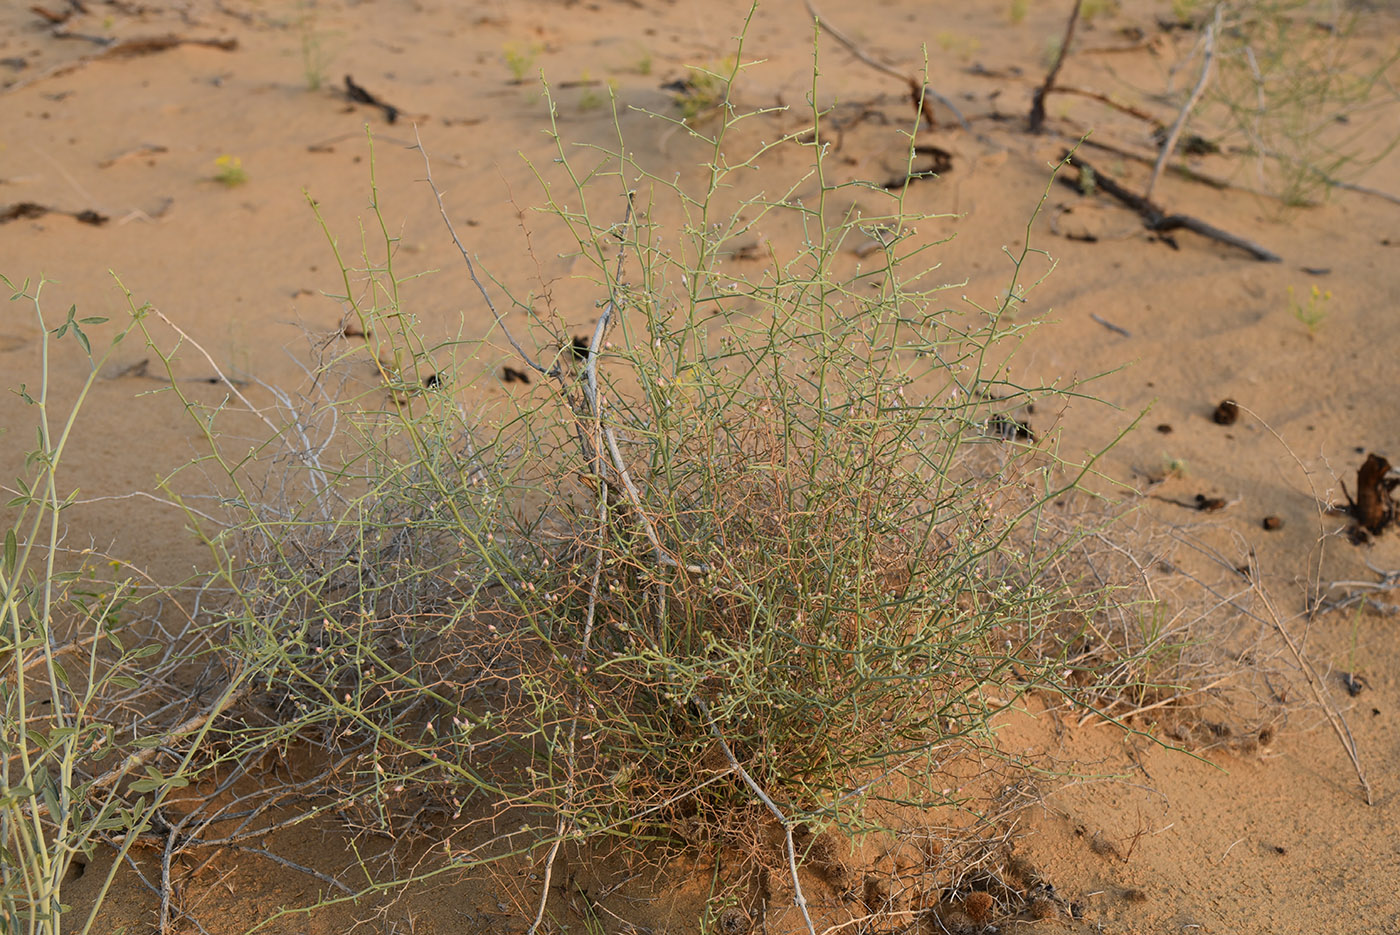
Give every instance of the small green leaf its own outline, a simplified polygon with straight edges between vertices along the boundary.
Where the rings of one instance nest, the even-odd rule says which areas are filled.
[[[73,727],[55,727],[50,730],[48,738],[49,747],[56,747],[73,736],[77,734],[77,729]]]
[[[98,324],[105,323],[110,320],[108,317],[92,316],[79,319],[78,321],[83,324]]]
[[[4,547],[4,565],[7,576],[13,574],[17,561],[17,538],[14,529],[10,528],[6,533]],[[27,498],[16,498],[21,500]]]
[[[47,784],[41,791],[41,797],[43,804],[47,807],[50,818],[55,821],[61,821],[67,817],[65,813],[61,808],[57,797],[51,784]]]

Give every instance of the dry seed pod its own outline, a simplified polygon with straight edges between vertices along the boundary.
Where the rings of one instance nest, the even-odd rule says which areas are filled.
[[[988,892],[976,891],[967,895],[963,901],[963,908],[968,917],[977,925],[985,925],[990,919],[994,903],[992,896]]]

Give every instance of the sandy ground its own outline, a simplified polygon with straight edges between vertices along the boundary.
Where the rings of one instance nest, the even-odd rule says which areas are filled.
[[[1367,452],[1400,454],[1396,312],[1400,304],[1400,204],[1341,189],[1313,208],[1287,208],[1260,194],[1250,161],[1227,153],[1194,158],[1193,168],[1236,186],[1222,189],[1166,175],[1155,192],[1162,203],[1265,246],[1283,258],[1271,264],[1185,231],[1165,245],[1118,203],[1054,186],[1032,236],[1059,264],[1021,313],[1044,321],[1016,358],[1027,380],[1103,376],[1092,389],[1116,409],[1087,404],[1033,418],[1071,457],[1099,448],[1147,412],[1100,465],[1106,477],[1145,491],[1142,522],[1218,548],[1222,563],[1249,559],[1353,731],[1375,804],[1363,803],[1353,771],[1318,707],[1292,699],[1267,745],[1212,744],[1196,759],[1101,726],[1056,725],[1027,711],[1008,735],[1089,778],[1044,784],[1017,826],[1016,852],[1062,895],[1056,920],[1015,923],[1035,932],[1400,932],[1400,650],[1392,618],[1371,607],[1302,620],[1310,581],[1369,581],[1400,564],[1395,531],[1354,546],[1344,518],[1318,510],[1343,498]],[[330,331],[340,320],[335,267],[302,190],[348,240],[367,208],[370,126],[381,205],[401,237],[400,266],[443,271],[412,284],[407,295],[431,332],[479,337],[490,321],[467,284],[422,177],[415,126],[472,250],[498,278],[525,284],[570,273],[566,263],[527,254],[516,208],[539,200],[527,160],[548,164],[547,109],[534,82],[513,83],[506,52],[514,48],[558,87],[560,131],[570,140],[603,142],[614,136],[612,116],[591,97],[608,80],[624,104],[668,113],[674,107],[662,84],[728,55],[748,7],[739,2],[257,2],[87,2],[58,28],[19,2],[0,10],[0,206],[34,203],[58,212],[0,222],[0,271],[13,278],[47,276],[47,309],[123,318],[122,286],[166,312],[224,368],[278,386],[299,382],[308,331]],[[1068,3],[1034,2],[1018,24],[1002,2],[828,1],[826,12],[871,53],[915,73],[928,46],[931,83],[974,121],[965,131],[940,107],[940,127],[922,136],[953,154],[946,177],[910,187],[912,208],[951,213],[938,255],[949,280],[988,304],[1006,284],[1004,245],[1017,243],[1062,148],[1092,128],[1094,140],[1151,156],[1143,124],[1085,97],[1052,96],[1047,135],[1027,135],[1023,117]],[[116,496],[146,490],[198,450],[193,430],[139,367],[150,354],[135,342],[118,350],[85,409],[69,479],[95,501],[74,514],[71,538],[139,557],[157,580],[178,581],[200,558],[176,511]],[[1060,83],[1104,92],[1169,120],[1173,112],[1156,99],[1192,40],[1156,26],[1167,5],[1128,0],[1084,29]],[[487,885],[466,881],[412,895],[381,917],[346,908],[279,920],[268,931],[338,931],[359,917],[388,932],[522,931],[526,920]],[[798,0],[774,0],[760,7],[748,33],[743,103],[800,106],[811,85],[811,23]],[[248,856],[190,884],[186,899],[211,933],[241,933],[275,909],[315,899],[317,883]],[[856,113],[864,105],[905,120],[899,83],[824,40],[819,97]],[[881,179],[900,171],[900,128],[867,119],[844,134],[837,153],[847,178]],[[9,386],[36,379],[38,327],[13,305],[0,318],[0,363]],[[631,146],[687,172],[690,155],[663,123],[626,111],[619,120]],[[695,932],[698,923],[671,897],[621,904],[606,930],[627,931],[623,916],[656,931]],[[123,876],[97,931],[148,930],[155,898]],[[338,829],[302,829],[276,846],[307,862],[344,849]],[[0,404],[3,470],[12,477],[22,455],[23,406]],[[1099,170],[1140,188],[1148,166],[1120,154],[1084,149]],[[1395,5],[1370,5],[1366,34],[1382,50],[1400,41]],[[1332,294],[1313,331],[1290,314],[1289,288],[1305,297],[1314,285]],[[1400,157],[1392,153],[1364,174],[1362,185],[1400,194]],[[480,406],[508,392],[495,378],[504,350],[463,393]],[[396,122],[344,95],[343,74],[402,110]],[[247,183],[231,188],[213,180],[220,156],[240,159]],[[178,373],[194,382],[214,375],[200,355],[182,353]],[[1212,422],[1214,406],[1228,396],[1247,410],[1232,427]],[[305,42],[324,65],[325,88],[307,90]],[[564,243],[543,226],[534,233],[534,255],[553,258]],[[76,387],[82,362],[59,354],[55,381]],[[777,152],[769,169],[796,171],[805,157],[797,150]],[[1341,671],[1365,678],[1359,696],[1342,691]],[[1197,495],[1227,502],[1219,513],[1192,510]],[[160,48],[144,40],[170,36],[198,41]],[[99,227],[72,215],[87,210],[107,218]],[[589,326],[589,297],[572,325]]]

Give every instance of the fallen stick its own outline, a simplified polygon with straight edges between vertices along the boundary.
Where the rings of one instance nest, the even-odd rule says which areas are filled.
[[[363,103],[379,108],[384,113],[387,123],[394,124],[398,118],[400,112],[398,108],[381,100],[354,81],[347,73],[344,77],[345,88],[347,96],[352,102]]]
[[[1321,177],[1325,184],[1361,194],[1379,198],[1395,204],[1400,204],[1400,196],[1378,189],[1336,179],[1321,172],[1315,172]]]
[[[1131,333],[1126,329],[1103,318],[1095,313],[1091,313],[1090,318],[1097,323],[1109,330],[1126,337],[1132,337]]]
[[[1092,174],[1094,187],[1113,197],[1132,209],[1141,216],[1146,227],[1155,232],[1164,233],[1185,228],[1206,237],[1246,251],[1262,262],[1281,262],[1281,257],[1259,245],[1215,227],[1190,215],[1170,214],[1146,197],[1134,193],[1094,168],[1083,160],[1066,150],[1061,157],[1079,169],[1082,177],[1086,171]],[[1066,184],[1079,188],[1080,179],[1067,180]]]
[[[145,156],[168,153],[168,148],[160,144],[146,143],[121,152],[97,163],[98,167],[103,169],[112,167],[120,162]]]
[[[1184,179],[1206,185],[1217,190],[1233,189],[1259,195],[1266,195],[1266,193],[1197,171],[1189,166],[1177,164],[1166,166],[1165,171],[1171,172]],[[1060,137],[1067,141],[1086,147],[1092,148],[1138,162],[1150,167],[1154,165],[1156,157],[1147,155],[1115,144],[1089,138],[1083,139]]]
[[[234,38],[190,38],[171,34],[162,36],[144,37],[118,41],[109,44],[100,52],[57,65],[26,80],[3,87],[3,93],[12,93],[41,81],[69,74],[95,62],[111,59],[143,56],[175,48],[181,45],[200,45],[227,51],[238,49],[238,40]]]
[[[818,12],[811,0],[804,0],[807,11],[818,23],[823,30],[865,64],[883,73],[906,83],[910,92],[911,100],[931,130],[937,126],[929,98],[936,100],[951,111],[965,130],[971,129],[967,120],[961,112],[951,101],[926,84],[886,63],[882,62],[863,50],[858,45]]]
[[[52,24],[56,25],[64,23],[71,16],[71,11],[66,11],[62,13],[58,13],[51,11],[40,5],[35,4],[29,7],[30,11],[34,13]]]
[[[204,711],[165,731],[159,736],[159,743],[143,747],[128,755],[114,767],[94,780],[87,787],[88,793],[112,786],[136,768],[149,762],[163,748],[168,747],[185,737],[200,730],[248,694],[252,687],[251,682],[235,687],[232,682],[223,695]]]
[[[1121,112],[1158,127],[1161,126],[1161,121],[1154,115],[1135,106],[1117,101],[1105,94],[1094,90],[1071,86],[1060,85],[1053,88],[1056,93],[1067,94],[1089,98]]]
[[[0,209],[0,224],[23,219],[35,219],[50,214],[61,214],[70,216],[81,223],[97,226],[105,224],[110,218],[92,209],[77,211],[71,211],[31,202],[19,202]]]
[[[238,40],[234,38],[193,38],[170,34],[161,36],[145,37],[119,41],[111,44],[96,59],[136,57],[153,54],[175,48],[182,45],[200,45],[227,51],[232,51],[238,49]]]

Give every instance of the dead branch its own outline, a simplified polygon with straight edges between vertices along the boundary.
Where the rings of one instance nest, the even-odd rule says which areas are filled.
[[[1103,93],[1089,89],[1072,86],[1058,85],[1053,89],[1056,93],[1067,94],[1089,98],[1121,112],[1158,127],[1161,125],[1160,120],[1154,115],[1140,108],[1116,100]]]
[[[1165,170],[1173,173],[1186,180],[1199,183],[1218,190],[1238,190],[1260,195],[1265,194],[1245,186],[1238,185],[1227,180],[1204,174],[1188,166],[1179,164],[1166,166]],[[1138,162],[1151,167],[1155,162],[1155,156],[1147,155],[1106,141],[1087,138],[1081,140],[1062,136],[1061,138],[1084,147],[1092,148]]]
[[[102,227],[110,218],[92,209],[72,211],[32,202],[20,202],[0,208],[0,225],[15,220],[35,219],[51,214],[61,214],[70,216],[81,223]]]
[[[150,761],[163,748],[167,748],[182,738],[203,728],[206,724],[243,698],[251,690],[251,683],[245,683],[233,689],[240,677],[236,673],[225,693],[206,710],[167,730],[160,736],[159,743],[154,743],[127,756],[118,765],[93,781],[88,787],[89,792],[106,788],[116,783],[136,768]]]
[[[1309,610],[1310,618],[1320,612],[1342,609],[1358,604],[1363,604],[1387,615],[1400,614],[1400,605],[1383,602],[1375,599],[1372,595],[1400,588],[1400,570],[1389,570],[1377,567],[1367,560],[1366,567],[1380,579],[1376,581],[1352,580],[1336,580],[1323,584],[1319,580],[1315,586],[1315,596]],[[1325,595],[1339,589],[1346,589],[1341,597],[1328,601],[1324,600]]]
[[[1314,169],[1314,173],[1327,185],[1382,199],[1395,204],[1400,204],[1400,196],[1381,190],[1337,179],[1318,170]]]
[[[661,566],[682,567],[664,549],[652,523],[643,508],[640,492],[625,464],[613,428],[602,422],[597,386],[596,364],[603,337],[615,308],[615,303],[611,295],[597,324],[589,347],[585,373],[584,393],[589,412],[587,416],[598,427],[607,449],[608,463],[616,474],[652,549],[654,561]],[[477,275],[474,266],[447,213],[441,192],[432,177],[429,158],[415,127],[416,144],[425,161],[425,177],[436,198],[440,213],[459,252],[466,264],[470,278],[483,298],[497,325],[505,335],[512,347],[528,366],[545,376],[555,378],[567,390],[568,384],[561,367],[557,365],[547,368],[532,358],[519,343],[499,312]],[[602,467],[604,463],[594,445],[587,441],[580,430],[579,436],[587,462]],[[692,574],[706,574],[710,568],[705,563],[682,566]],[[628,217],[630,221],[631,204],[629,196]]]
[[[238,49],[238,40],[234,38],[213,38],[187,37],[170,34],[161,36],[143,37],[114,41],[104,37],[96,41],[105,46],[100,52],[56,65],[25,80],[3,87],[3,93],[11,93],[41,81],[73,73],[97,61],[143,56],[169,50],[182,45],[200,45],[227,51]],[[83,38],[71,34],[68,38]]]
[[[1374,805],[1372,791],[1360,760],[1355,740],[1341,711],[1328,700],[1323,681],[1309,659],[1305,656],[1284,625],[1265,589],[1257,584],[1259,577],[1257,560],[1251,551],[1250,560],[1250,577],[1275,629],[1283,639],[1288,649],[1303,673],[1315,700],[1322,709],[1343,748],[1351,762],[1364,794],[1366,805]]]
[[[264,849],[245,845],[229,845],[235,850],[263,857],[279,865],[313,877],[333,887],[350,896],[356,895],[352,889],[342,882],[313,868],[302,865]]]
[[[1218,599],[1221,606],[1228,606],[1245,617],[1270,628],[1280,636],[1308,684],[1315,701],[1322,709],[1352,764],[1364,794],[1364,799],[1369,806],[1374,804],[1371,789],[1360,760],[1355,741],[1341,712],[1329,702],[1323,680],[1300,646],[1285,626],[1268,593],[1261,583],[1262,578],[1256,553],[1250,548],[1246,566],[1241,570],[1250,582],[1247,592],[1255,594],[1263,604],[1267,615],[1261,615],[1240,602],[1237,596],[1222,594],[1214,587],[1180,566],[1175,570],[1200,585],[1204,591]],[[1172,534],[1172,538],[1233,568],[1233,564],[1205,549],[1201,543]]]
[[[1183,214],[1173,214],[1162,218],[1149,225],[1151,229],[1157,232],[1168,232],[1179,229],[1189,230],[1211,239],[1244,250],[1261,262],[1282,262],[1282,257],[1253,242],[1229,233],[1192,216]]]
[[[1202,184],[1218,190],[1232,190],[1244,192],[1263,198],[1282,200],[1282,195],[1207,174],[1184,164],[1173,164],[1165,166],[1165,171],[1171,172],[1185,180]],[[1152,167],[1156,161],[1156,155],[1151,156],[1102,140],[1059,135],[1066,142],[1110,153]],[[1400,196],[1384,191],[1337,179],[1312,167],[1312,174],[1329,187],[1335,187],[1399,204]]]
[[[1091,173],[1093,186],[1121,202],[1139,214],[1148,229],[1160,233],[1181,229],[1190,230],[1203,236],[1246,251],[1262,262],[1281,262],[1282,257],[1253,242],[1229,233],[1192,216],[1183,214],[1170,214],[1146,197],[1136,194],[1094,168],[1081,158],[1066,151],[1061,156],[1081,171],[1079,178],[1065,181],[1078,188],[1085,172]]]
[[[151,882],[146,876],[137,862],[133,859],[129,853],[121,853],[121,844],[118,840],[104,832],[99,832],[99,837],[111,848],[120,853],[120,857],[127,865],[145,888],[158,897],[161,897],[161,889]],[[196,917],[179,905],[175,905],[170,908],[193,925],[202,935],[211,935]]]
[[[162,850],[160,894],[161,901],[158,917],[158,928],[160,935],[166,935],[170,931],[171,919],[171,899],[173,895],[173,887],[171,883],[171,864],[175,846],[180,836],[180,831],[189,815],[185,815],[174,826],[166,828],[166,841]]]
[[[1132,337],[1132,333],[1122,327],[1107,320],[1095,313],[1091,313],[1090,318],[1107,329],[1116,333],[1124,337]]]
[[[1030,132],[1039,133],[1045,121],[1045,99],[1053,88],[1056,79],[1067,56],[1081,10],[1082,0],[1075,0],[1056,59],[1046,76],[1044,81],[1034,94],[1033,102],[1028,122]]]
[[[925,83],[877,59],[865,51],[850,38],[819,13],[811,0],[804,0],[807,11],[823,30],[854,55],[857,59],[878,71],[902,81],[908,86],[911,99],[930,129],[937,127],[930,99],[936,100],[952,112],[963,129],[971,131],[970,125],[959,109],[947,98]]]
[[[586,453],[593,456],[592,470],[601,478],[604,472],[598,452],[597,438],[605,431],[597,388],[597,367],[603,340],[615,306],[611,294],[590,341],[585,369],[586,382],[585,395],[593,422],[593,443],[586,446]],[[554,839],[546,856],[537,912],[525,935],[535,935],[544,918],[556,858],[569,825],[566,808],[560,808],[557,819]],[[582,640],[574,659],[575,669],[585,670],[595,622],[604,551],[601,540],[596,547]],[[576,746],[580,711],[582,702],[581,691],[575,690],[565,753],[566,769],[564,799],[567,807],[574,794],[576,775]],[[608,524],[608,498],[605,491],[600,489],[598,500],[598,532],[600,539],[605,535]],[[619,248],[614,282],[620,282],[625,258],[625,249]],[[634,213],[630,192],[622,228],[629,224]],[[649,523],[645,527],[651,536],[656,554],[662,554]],[[611,452],[617,452],[615,441],[609,436]],[[619,452],[615,463],[622,463]],[[629,483],[631,478],[621,474]],[[633,506],[640,511],[639,503]]]
[[[784,830],[789,869],[794,889],[794,903],[800,910],[810,935],[816,935],[816,931],[807,907],[807,901],[800,884],[793,832],[793,821],[788,818],[742,766],[724,738],[703,700],[697,698],[693,701],[699,709],[728,762],[731,770],[737,773],[754,794],[775,817]]]
[[[1215,37],[1221,21],[1222,8],[1217,5],[1213,21],[1206,29],[1203,40],[1203,61],[1200,76],[1197,83],[1180,110],[1176,119],[1163,143],[1149,180],[1145,188],[1143,197],[1149,200],[1154,187],[1170,155],[1174,152],[1180,135],[1184,129],[1190,114],[1195,107],[1209,81],[1213,69],[1215,53]]]
[[[925,144],[918,144],[913,147],[914,156],[928,156],[931,164],[924,168],[919,168],[892,178],[880,183],[880,187],[889,190],[901,189],[916,181],[940,177],[952,169],[953,155],[941,147]]]
[[[356,103],[363,103],[379,109],[383,112],[387,123],[392,124],[396,122],[401,112],[399,108],[386,102],[355,82],[350,74],[345,74],[344,81],[346,95],[349,100]]]
[[[182,45],[199,45],[226,51],[235,51],[239,45],[237,38],[212,38],[190,37],[168,34],[169,35],[136,38],[116,42],[109,46],[98,58],[104,59],[143,56],[173,49]]]

